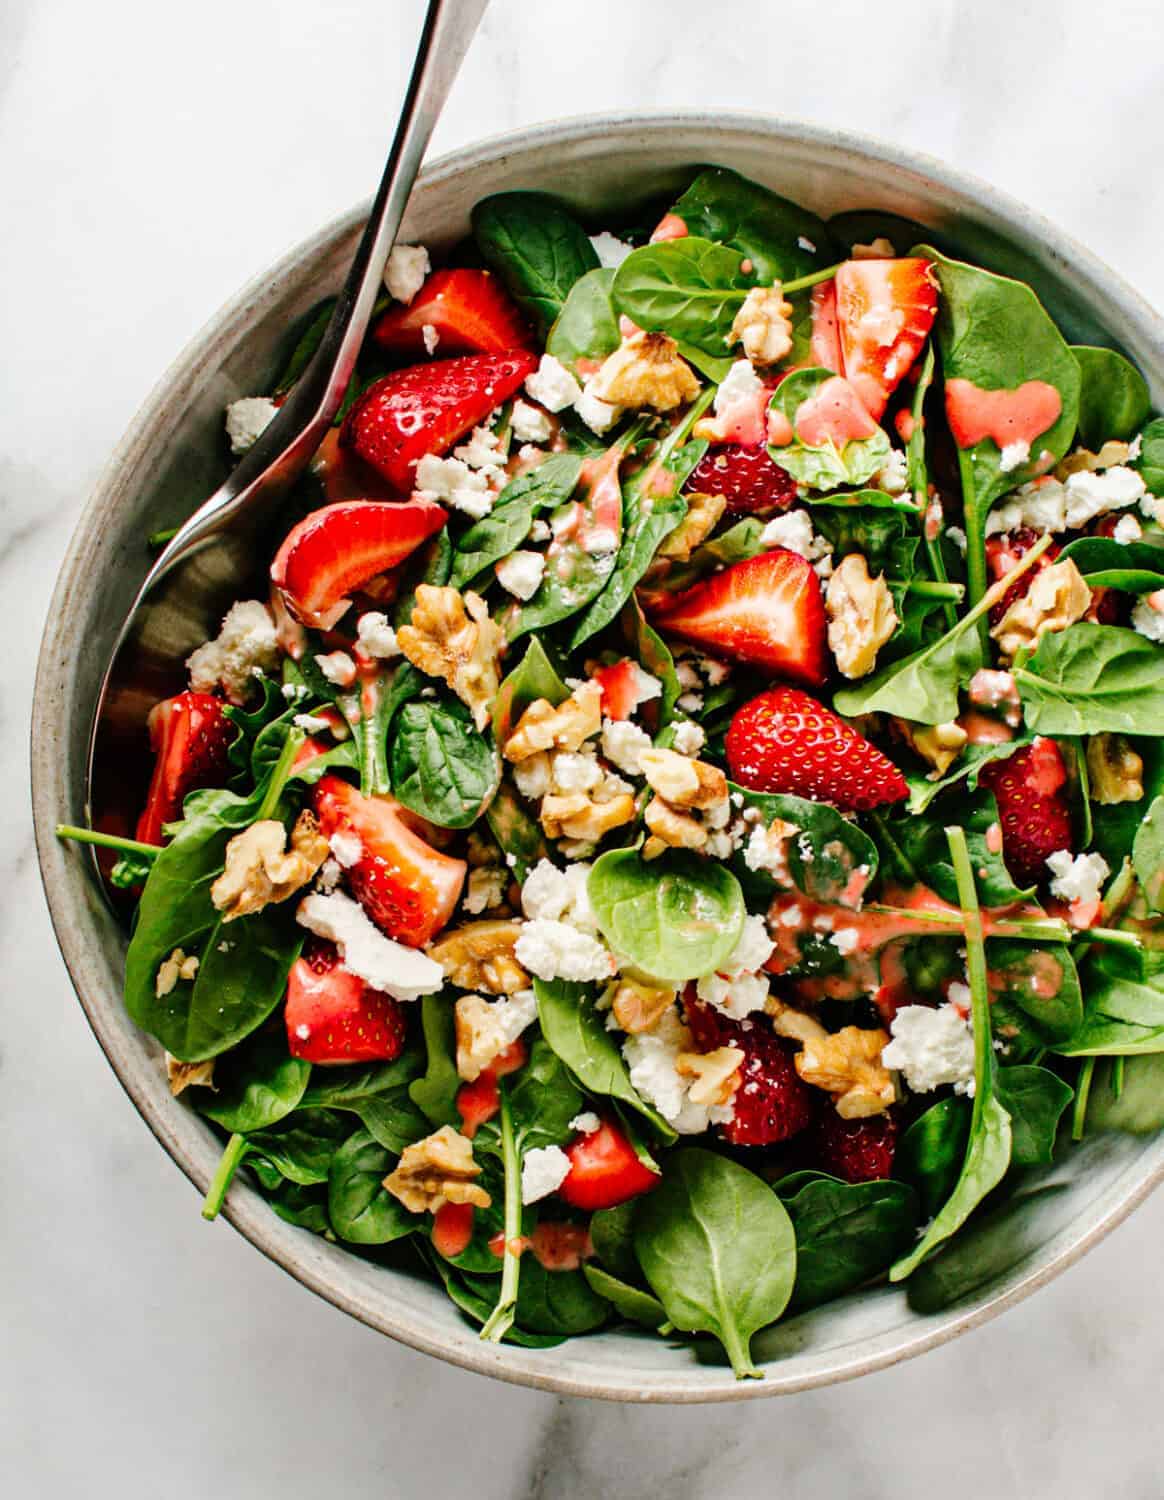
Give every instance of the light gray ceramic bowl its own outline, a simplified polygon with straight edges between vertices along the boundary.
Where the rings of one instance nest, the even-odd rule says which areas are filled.
[[[32,739],[33,790],[40,862],[57,937],[84,1010],[112,1066],[158,1140],[201,1192],[211,1177],[220,1149],[208,1126],[168,1093],[158,1046],[131,1025],[120,1002],[125,935],[107,907],[84,852],[54,840],[55,823],[83,821],[84,752],[97,686],[117,628],[147,567],[146,534],[184,518],[223,475],[222,413],[227,401],[263,390],[287,324],[339,283],[362,221],[357,209],[296,248],[219,312],[165,374],[110,461],[72,540],[53,602],[40,656]],[[1129,1213],[1164,1174],[1164,1139],[1105,1135],[1074,1149],[1063,1165],[1033,1175],[1003,1208],[982,1219],[904,1289],[881,1286],[786,1321],[755,1340],[764,1379],[737,1383],[712,1347],[692,1349],[628,1332],[608,1332],[543,1352],[483,1344],[434,1284],[375,1266],[277,1218],[253,1190],[241,1182],[231,1191],[226,1216],[263,1253],[336,1306],[416,1349],[503,1380],[572,1394],[639,1401],[719,1401],[789,1392],[860,1375],[922,1352],[999,1313],[1065,1269]],[[691,114],[586,117],[513,133],[444,158],[425,172],[413,196],[403,238],[442,248],[466,233],[474,201],[501,188],[543,188],[562,194],[597,216],[666,190],[692,162],[728,165],[823,214],[869,207],[895,210],[955,239],[988,265],[1031,278],[1074,341],[1118,343],[1148,375],[1157,407],[1164,403],[1164,326],[1152,310],[1105,266],[1022,205],[934,161],[854,136],[760,116]],[[190,1234],[212,1232],[200,1223],[192,1195]]]

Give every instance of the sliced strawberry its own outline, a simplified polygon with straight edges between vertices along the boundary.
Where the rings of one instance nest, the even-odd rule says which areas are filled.
[[[530,330],[494,275],[485,269],[460,268],[437,271],[429,276],[410,304],[393,306],[372,326],[372,339],[394,353],[422,356],[428,353],[424,331],[426,327],[435,330],[442,356],[478,352],[501,353],[531,345]]]
[[[404,825],[398,814],[398,805],[389,799],[365,796],[335,775],[325,775],[318,783],[311,799],[325,837],[343,836],[350,849],[344,851],[343,863],[350,887],[369,917],[390,937],[415,948],[422,946],[449,922],[459,898],[467,869],[466,863],[435,851]]]
[[[731,778],[738,784],[759,792],[789,794],[831,803],[843,810],[865,810],[907,797],[908,784],[893,762],[840,718],[809,695],[792,687],[776,687],[754,698],[735,712],[724,743]]]
[[[1066,768],[1056,742],[1042,736],[1004,760],[989,763],[983,767],[978,778],[996,797],[1001,825],[1004,861],[1015,882],[1021,885],[1032,885],[1048,878],[1046,858],[1057,851],[1072,848],[1072,829],[1070,808],[1066,792]]]
[[[654,623],[663,631],[736,661],[748,663],[816,687],[824,683],[827,671],[825,611],[819,582],[810,564],[796,553],[779,548],[733,565],[673,597],[656,611]]]
[[[314,511],[289,532],[271,565],[271,576],[299,621],[319,629],[331,629],[351,605],[350,594],[395,566],[446,524],[447,512],[432,501],[415,499],[406,502],[353,500],[335,503]]]
[[[599,684],[602,694],[602,712],[604,717],[614,720],[629,719],[641,704],[660,696],[661,686],[658,679],[653,677],[629,657],[620,661],[597,669],[591,673],[591,680]]]
[[[1014,569],[1018,562],[1041,538],[1032,528],[1024,527],[1008,534],[990,536],[985,544],[987,566],[993,580],[998,580]],[[1052,563],[1062,550],[1058,543],[1052,542],[1034,565],[1025,572],[990,610],[991,624],[997,624],[1012,605],[1025,596],[1038,572]]]
[[[403,493],[413,488],[415,464],[425,455],[442,454],[518,390],[525,378],[537,367],[537,356],[520,351],[504,354],[481,354],[410,367],[384,377],[370,386],[354,404],[345,420],[340,439]]]
[[[709,1052],[725,1046],[735,1046],[745,1053],[738,1086],[733,1097],[733,1119],[719,1127],[726,1140],[736,1146],[765,1146],[787,1140],[811,1124],[815,1103],[813,1091],[797,1074],[794,1062],[795,1048],[776,1036],[767,1018],[755,1017],[740,1021],[733,1020],[711,1007],[689,997],[684,1002],[687,1021],[698,1051]]]
[[[872,416],[879,419],[891,394],[916,359],[932,327],[937,311],[937,285],[930,262],[923,258],[854,260],[842,264],[835,277],[838,329],[844,372]]]
[[[184,798],[192,791],[222,783],[229,769],[228,750],[239,732],[226,715],[224,701],[207,693],[188,691],[156,704],[147,719],[151,746],[155,754],[155,763],[144,809],[137,823],[136,837],[140,842],[162,845],[164,824],[181,818]]]
[[[811,311],[812,327],[810,347],[811,362],[813,366],[825,368],[835,373],[842,373],[843,367],[837,317],[836,282],[831,280],[813,286],[811,294]]]
[[[605,1121],[597,1130],[581,1134],[564,1150],[570,1161],[570,1172],[557,1190],[558,1196],[573,1206],[588,1211],[610,1208],[647,1192],[658,1184],[660,1177],[641,1162],[631,1142],[623,1131],[609,1121]]]
[[[797,483],[788,472],[774,463],[764,445],[745,446],[739,443],[713,444],[693,471],[685,486],[685,491],[721,495],[725,499],[727,515],[766,514],[786,510],[797,497]]]
[[[817,1165],[824,1171],[852,1184],[891,1177],[900,1126],[899,1119],[893,1110],[866,1118],[843,1120],[834,1107],[826,1107],[819,1115],[812,1134],[812,1142],[817,1154]]]
[[[290,1055],[312,1063],[327,1065],[394,1059],[402,1052],[406,1035],[406,1020],[400,1004],[392,997],[367,985],[364,981],[342,967],[337,949],[331,943],[312,939],[290,970],[285,1008],[285,1021]]]

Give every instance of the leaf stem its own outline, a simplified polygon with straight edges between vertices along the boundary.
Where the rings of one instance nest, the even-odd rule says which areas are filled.
[[[304,732],[293,728],[288,733],[278,759],[272,769],[267,787],[255,817],[255,821],[262,821],[271,818],[284,791],[297,755],[305,740]]]
[[[1077,1079],[1074,1105],[1072,1115],[1071,1140],[1079,1143],[1084,1137],[1086,1116],[1096,1061],[1096,1056],[1088,1056],[1083,1059]]]
[[[967,973],[970,991],[975,1055],[976,1084],[970,1135],[971,1141],[979,1130],[986,1105],[993,1090],[994,1058],[992,1040],[984,931],[975,880],[964,831],[953,825],[945,830],[950,850],[959,899],[965,924]]]
[[[1126,1057],[1121,1055],[1113,1058],[1110,1082],[1114,1097],[1118,1101],[1122,1094],[1124,1086]]]
[[[1055,918],[1035,919],[999,918],[990,921],[990,935],[1028,941],[1069,942],[1073,934],[1067,923]],[[956,932],[966,931],[965,913],[923,911],[872,903],[865,908],[866,912],[927,923]]]
[[[1093,942],[1137,952],[1142,951],[1143,943],[1139,936],[1134,933],[1117,929],[1095,927],[1080,931],[1077,940]]]
[[[229,1138],[206,1194],[201,1212],[204,1219],[210,1222],[216,1218],[221,1209],[228,1190],[248,1148],[248,1142],[242,1134],[234,1133]]]
[[[821,270],[787,282],[783,283],[781,289],[781,295],[786,295],[808,289],[823,282],[833,279],[844,262],[840,262],[827,267]]]
[[[907,466],[908,480],[914,503],[922,518],[922,534],[925,551],[934,580],[941,584],[948,583],[948,578],[940,537],[929,535],[924,521],[929,504],[929,475],[925,441],[924,404],[933,379],[935,357],[933,341],[928,344],[911,407],[912,429],[907,445]],[[947,629],[952,629],[958,620],[953,602],[946,602],[943,609]]]
[[[916,578],[909,580],[886,580],[891,585],[898,584],[912,594],[918,597],[931,598],[945,601],[960,602],[965,594],[965,588],[962,584],[939,580],[934,581]]]
[[[181,527],[175,526],[151,533],[147,538],[148,544],[151,548],[159,548],[168,543],[179,531]]]
[[[117,850],[152,859],[162,852],[161,847],[122,837],[98,832],[93,830],[70,825],[58,824],[54,832],[58,838]]]
[[[503,1232],[504,1236],[503,1266],[498,1301],[491,1315],[481,1330],[480,1339],[492,1342],[500,1342],[514,1322],[520,1270],[520,1256],[512,1249],[521,1232],[520,1168],[506,1084],[503,1080],[499,1082],[500,1104],[500,1130],[505,1179]]]

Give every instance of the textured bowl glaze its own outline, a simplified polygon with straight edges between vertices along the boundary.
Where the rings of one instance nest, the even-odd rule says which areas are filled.
[[[220,1151],[211,1129],[168,1092],[158,1046],[131,1024],[120,1001],[125,935],[103,899],[84,851],[55,841],[54,824],[83,821],[84,754],[97,686],[120,622],[148,565],[145,536],[186,516],[223,476],[222,411],[227,401],[264,390],[286,325],[340,281],[363,219],[357,209],[293,250],[218,313],[164,375],[117,449],[82,516],[61,571],[40,654],[32,734],[33,797],[42,874],[58,940],[84,1011],[112,1067],[158,1140],[201,1192],[208,1184]],[[1065,1163],[1030,1175],[1007,1203],[984,1217],[905,1288],[879,1287],[790,1319],[754,1341],[764,1379],[737,1383],[709,1340],[692,1349],[631,1332],[607,1332],[543,1352],[482,1343],[434,1283],[374,1265],[280,1220],[245,1182],[232,1188],[225,1216],[261,1251],[334,1305],[418,1350],[504,1380],[577,1395],[652,1402],[733,1400],[805,1389],[876,1370],[941,1343],[997,1314],[1061,1272],[1129,1213],[1164,1175],[1164,1139],[1100,1136],[1073,1150]],[[552,189],[600,218],[669,188],[691,162],[727,165],[824,214],[863,207],[893,210],[943,233],[984,264],[1032,280],[1072,340],[1117,344],[1145,370],[1158,406],[1164,403],[1164,325],[1149,307],[1099,261],[1022,205],[935,161],[851,135],[766,117],[691,113],[584,117],[509,134],[443,158],[426,170],[413,195],[402,237],[441,249],[467,232],[473,202],[504,187]],[[191,1202],[191,1233],[202,1232]]]

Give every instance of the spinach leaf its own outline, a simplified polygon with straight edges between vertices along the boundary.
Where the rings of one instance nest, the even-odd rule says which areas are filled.
[[[496,1284],[487,1278],[467,1272],[460,1272],[444,1259],[430,1252],[428,1261],[441,1281],[450,1300],[474,1321],[485,1325],[481,1337],[485,1337],[489,1322],[495,1313],[494,1302],[496,1295]],[[535,1333],[515,1326],[508,1326],[500,1336],[518,1346],[539,1349],[552,1348],[564,1341],[561,1335]]]
[[[409,1083],[409,1097],[435,1127],[445,1124],[461,1125],[456,1106],[456,1097],[461,1081],[456,1070],[454,1008],[448,999],[432,994],[421,999],[421,1017],[427,1060],[423,1075]]]
[[[1043,735],[1077,735],[1111,731],[1164,736],[1164,676],[1160,671],[1160,647],[1133,630],[1081,621],[1063,631],[1045,634],[1029,663],[1014,670],[1028,728]]]
[[[1130,461],[1132,467],[1139,471],[1149,491],[1154,495],[1164,495],[1164,418],[1156,417],[1145,426],[1141,434],[1141,449],[1138,457]]]
[[[273,1169],[279,1178],[304,1186],[327,1183],[331,1161],[337,1149],[352,1132],[352,1123],[341,1113],[323,1110],[299,1110],[289,1118],[282,1129],[261,1131],[248,1135],[249,1163],[259,1176],[261,1168]]]
[[[790,1307],[794,1312],[815,1306],[855,1289],[884,1270],[911,1243],[918,1220],[918,1195],[904,1183],[886,1180],[853,1184],[826,1178],[810,1182],[785,1202],[796,1236],[796,1278]]]
[[[328,1219],[326,1186],[305,1186],[281,1179],[276,1187],[264,1187],[264,1197],[276,1214],[287,1222],[334,1240],[335,1236]]]
[[[1164,739],[1157,738],[1130,738],[1129,745],[1141,758],[1143,768],[1141,775],[1144,797],[1133,802],[1104,805],[1101,814],[1094,820],[1093,848],[1105,858],[1111,869],[1118,870],[1125,858],[1131,854],[1145,807],[1150,807],[1157,796],[1164,795]]]
[[[1150,804],[1147,814],[1136,833],[1132,849],[1133,867],[1146,901],[1155,912],[1164,911],[1164,795],[1158,795]]]
[[[635,850],[612,850],[600,856],[589,873],[587,889],[599,928],[618,956],[656,978],[679,983],[715,972],[728,957],[739,938],[746,912],[739,881],[724,867],[684,851],[669,851],[649,863]]]
[[[728,168],[714,167],[701,171],[671,210],[686,224],[688,234],[730,246],[752,261],[761,284],[800,278],[821,266],[832,249],[832,235],[819,217]]]
[[[264,1030],[227,1054],[215,1064],[215,1090],[198,1090],[198,1110],[230,1133],[245,1134],[266,1130],[292,1113],[301,1104],[311,1073],[311,1064],[289,1056],[285,1037],[280,1030]]]
[[[611,301],[611,291],[615,273],[612,268],[600,268],[588,272],[575,282],[547,337],[545,350],[579,377],[584,373],[579,367],[579,361],[598,363],[620,346],[618,320]]]
[[[1149,415],[1150,399],[1147,385],[1142,375],[1126,358],[1110,349],[1074,345],[1071,350],[1079,367],[1081,379],[1078,418],[1079,435],[1085,445],[1097,451],[1108,439],[1129,440],[1136,434]]]
[[[502,681],[491,709],[491,716],[497,743],[504,743],[526,708],[539,699],[546,699],[555,707],[570,696],[570,691],[556,671],[540,641],[535,637],[528,645],[521,661]]]
[[[999,812],[994,794],[982,787],[973,793],[959,792],[941,802],[931,815],[920,817],[907,815],[893,822],[893,833],[899,846],[914,870],[925,873],[925,881],[943,900],[953,903],[958,899],[956,876],[943,824],[957,820],[966,834],[980,902],[991,907],[1010,905],[1032,895],[1034,889],[1016,887],[999,850],[991,848],[990,829],[999,824]]]
[[[423,1228],[423,1217],[409,1213],[398,1200],[384,1189],[382,1183],[393,1167],[395,1158],[366,1131],[358,1130],[334,1153],[328,1173],[328,1214],[332,1226],[339,1237],[356,1244],[385,1244]]]
[[[511,481],[500,494],[491,513],[470,526],[458,541],[449,578],[450,585],[461,590],[497,562],[509,556],[528,537],[535,515],[541,511],[556,508],[568,500],[577,484],[582,464],[581,456],[572,453],[552,454],[535,469]]]
[[[933,781],[916,773],[906,773],[910,788],[910,797],[905,809],[912,817],[925,813],[937,796],[962,782],[971,790],[977,789],[979,776],[983,767],[993,761],[1009,758],[1017,749],[1030,742],[1032,736],[1021,732],[1014,740],[996,743],[966,745],[951,769],[944,775]]]
[[[563,1145],[573,1134],[569,1123],[584,1107],[583,1097],[563,1063],[545,1039],[538,1037],[532,1042],[527,1063],[507,1086],[515,1143],[520,1156],[529,1150],[550,1145]]]
[[[810,500],[814,528],[830,541],[838,558],[859,551],[866,559],[871,574],[885,573],[896,579],[906,581],[912,577],[915,566],[914,560],[921,539],[919,512],[912,503],[875,489],[865,489],[852,494],[817,497]]]
[[[611,292],[614,309],[644,329],[662,332],[715,358],[728,357],[731,327],[749,289],[761,282],[755,272],[743,273],[739,252],[696,235],[649,245],[633,251],[616,271]]]
[[[547,982],[535,978],[534,984],[540,1023],[546,1042],[588,1093],[620,1100],[648,1121],[663,1140],[669,1143],[676,1139],[676,1133],[656,1110],[642,1099],[631,1083],[628,1071],[617,1044],[596,1007],[590,986],[563,981]]]
[[[605,1267],[624,1283],[639,1285],[642,1281],[642,1273],[634,1252],[634,1223],[636,1200],[630,1200],[609,1209],[596,1211],[591,1217],[590,1226],[591,1239],[595,1254]]]
[[[1150,592],[1164,587],[1164,546],[1150,541],[1119,543],[1112,538],[1084,536],[1065,546],[1057,561],[1072,560],[1091,588],[1110,587],[1134,593]]]
[[[329,297],[321,301],[308,313],[282,372],[270,387],[273,396],[284,395],[290,391],[310,362],[319,347],[335,306],[337,298]]]
[[[228,751],[229,762],[244,779],[248,770],[253,773],[252,753],[257,739],[275,721],[288,719],[300,710],[295,705],[289,708],[282,692],[282,684],[265,674],[258,679],[262,702],[255,706],[228,704],[223,711],[226,718],[236,727],[238,732]],[[261,776],[254,776],[255,781],[261,780]]]
[[[871,437],[847,442],[839,450],[831,439],[818,446],[810,446],[797,436],[797,414],[806,402],[817,394],[826,381],[835,378],[833,372],[818,366],[798,370],[783,380],[771,398],[768,409],[784,414],[795,433],[790,444],[768,449],[774,463],[788,472],[799,482],[815,490],[828,491],[843,485],[864,485],[887,463],[891,446],[887,434],[880,427]]]
[[[540,826],[529,814],[507,780],[503,780],[497,793],[486,810],[486,818],[491,832],[518,881],[523,882],[527,874],[548,851]]]
[[[669,1321],[682,1330],[710,1332],[723,1344],[737,1378],[760,1375],[749,1356],[752,1335],[781,1316],[792,1294],[796,1273],[796,1236],[786,1208],[763,1180],[735,1162],[700,1148],[683,1148],[667,1159],[662,1184],[640,1201],[635,1217],[634,1250],[650,1285],[664,1307]]]
[[[1114,1084],[1115,1063],[1101,1060],[1096,1069],[1088,1099],[1086,1121],[1089,1130],[1118,1130],[1138,1135],[1153,1134],[1164,1126],[1164,1052],[1117,1060],[1123,1069],[1122,1086],[1117,1090]]]
[[[422,1063],[420,1048],[411,1041],[399,1057],[390,1062],[324,1067],[316,1069],[301,1101],[304,1107],[323,1107],[358,1112],[367,1101],[382,1094],[392,1094],[403,1088],[421,1071]]]
[[[972,1107],[969,1100],[960,1096],[950,1096],[937,1102],[912,1123],[899,1142],[894,1160],[894,1172],[915,1188],[921,1201],[922,1211],[927,1218],[933,1218],[955,1189],[965,1158],[971,1123]]]
[[[789,874],[796,888],[817,902],[859,907],[866,888],[873,882],[878,870],[878,852],[875,843],[860,827],[829,805],[786,794],[763,794],[730,784],[729,792],[746,806],[759,809],[765,827],[778,818],[794,826],[799,831],[787,843]]]
[[[1020,1167],[1051,1163],[1059,1119],[1074,1097],[1074,1090],[1054,1073],[1041,1067],[1021,1065],[999,1069],[996,1082],[998,1097],[1010,1116],[1012,1125],[1012,1162]]]
[[[997,1036],[1008,1041],[1011,1052],[1017,1046],[1032,1050],[1061,1043],[1076,1033],[1083,1019],[1082,990],[1074,962],[1067,945],[1051,943],[1034,944],[992,938],[985,944],[992,995],[992,1024]]]
[[[584,229],[561,201],[545,193],[516,191],[492,195],[477,202],[471,216],[474,237],[483,259],[497,274],[514,300],[534,321],[543,337],[560,313],[573,286],[586,273],[598,267],[598,258]]]
[[[623,629],[642,668],[660,680],[663,689],[659,709],[659,728],[664,729],[672,722],[676,703],[682,692],[671,651],[663,639],[648,622],[637,599],[631,597],[623,614]]]
[[[397,1088],[373,1095],[361,1102],[355,1111],[364,1127],[378,1143],[396,1155],[402,1154],[405,1147],[423,1138],[431,1132],[431,1123],[417,1105],[410,1100],[406,1086],[402,1085]]]
[[[657,1330],[667,1322],[667,1314],[661,1302],[651,1294],[620,1280],[593,1263],[587,1263],[582,1268],[586,1280],[594,1292],[611,1304],[624,1320]]]
[[[1055,1053],[1067,1056],[1130,1056],[1164,1051],[1164,961],[1158,955],[1128,955],[1117,949],[1101,949],[1090,952],[1084,964],[1083,990],[1086,997],[1083,1024],[1069,1039],[1054,1046]]]
[[[610,1319],[610,1304],[580,1271],[547,1271],[536,1258],[530,1256],[522,1267],[515,1310],[517,1325],[537,1333],[573,1336],[593,1331]]]
[[[496,748],[474,728],[469,711],[457,700],[423,700],[406,705],[398,714],[390,759],[391,787],[394,795],[405,807],[437,826],[457,829],[472,826],[495,793],[500,781],[500,764]]]

